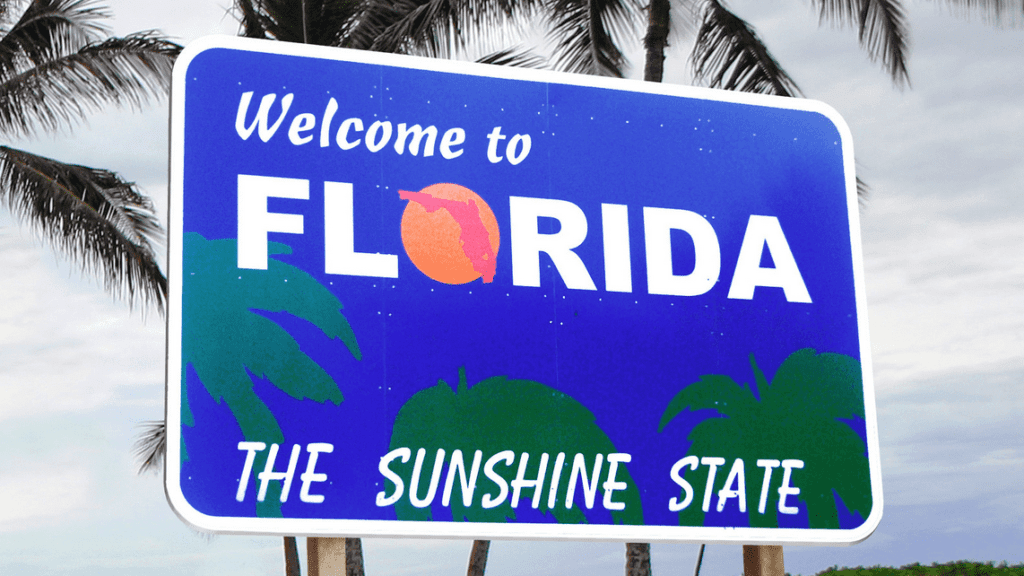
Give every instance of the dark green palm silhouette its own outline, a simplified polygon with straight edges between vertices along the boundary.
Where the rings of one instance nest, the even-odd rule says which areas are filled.
[[[233,240],[208,240],[195,232],[184,235],[183,306],[189,312],[183,316],[182,375],[190,364],[206,390],[216,402],[225,402],[247,440],[283,444],[284,436],[273,414],[254,391],[251,375],[269,379],[272,384],[293,398],[340,404],[344,398],[335,381],[315,362],[301,351],[294,339],[275,322],[260,315],[257,311],[284,312],[311,322],[330,338],[341,340],[356,359],[362,358],[355,337],[346,319],[340,312],[342,303],[322,285],[304,271],[271,258],[267,270],[237,269],[237,242]],[[263,503],[257,503],[257,516],[280,516],[279,484],[273,482]],[[184,382],[182,388],[183,424],[192,425]],[[268,450],[259,453],[249,482],[255,482],[255,471],[263,470]],[[280,243],[269,243],[269,255],[290,253],[290,248]],[[188,459],[182,438],[182,460]],[[276,467],[281,468],[280,455]],[[283,445],[281,454],[288,454]],[[249,495],[255,493],[250,485]]]
[[[582,453],[591,472],[597,455],[617,452],[612,442],[596,423],[594,415],[576,400],[548,386],[530,380],[510,380],[503,376],[488,378],[468,388],[464,371],[460,371],[460,379],[457,391],[443,381],[414,395],[399,411],[393,427],[391,449],[411,447],[413,454],[408,464],[395,468],[409,489],[416,449],[427,449],[418,491],[421,498],[426,493],[437,449],[446,449],[445,461],[450,464],[452,451],[462,450],[467,467],[471,465],[475,449],[483,452],[482,461],[504,450],[512,450],[517,456],[512,466],[498,465],[494,470],[509,483],[515,478],[521,452],[530,454],[527,478],[536,478],[540,454],[547,453],[550,457],[538,510],[553,515],[559,523],[583,523],[587,520],[579,505],[582,499],[578,488],[574,505],[567,510],[564,499],[574,456]],[[457,521],[486,522],[503,522],[517,517],[508,499],[499,506],[486,510],[481,507],[482,495],[495,487],[486,479],[482,464],[471,507],[464,506],[459,478],[455,480],[450,502],[453,519]],[[627,488],[615,494],[614,501],[625,503],[625,510],[612,512],[613,521],[622,524],[643,524],[643,517],[638,489],[626,468],[629,464],[620,464],[615,480],[627,483]],[[430,507],[414,508],[406,496],[394,504],[398,518],[404,520],[431,520]],[[561,451],[566,453],[559,480],[558,500],[552,508],[547,505],[557,456]],[[534,493],[532,488],[525,488],[518,507],[530,508]],[[442,473],[435,502],[439,501],[446,474]],[[593,507],[602,509],[600,488]],[[606,464],[601,473],[602,484],[607,470]]]
[[[726,376],[709,374],[680,391],[667,406],[659,425],[659,432],[684,410],[714,409],[726,417],[707,419],[696,426],[688,436],[692,442],[687,455],[725,458],[726,464],[718,469],[711,509],[715,508],[718,500],[717,490],[724,484],[734,458],[742,458],[744,462],[747,513],[752,527],[778,527],[778,490],[782,476],[781,468],[774,469],[765,514],[758,512],[764,469],[757,467],[757,459],[796,459],[804,461],[804,469],[793,469],[791,485],[801,489],[799,497],[807,506],[810,528],[839,528],[838,513],[833,491],[841,497],[846,507],[866,518],[872,505],[868,464],[864,442],[841,418],[865,417],[860,362],[848,356],[803,349],[792,354],[782,363],[770,385],[751,354],[750,359],[760,400],[756,399],[751,389]],[[700,526],[704,523],[702,499],[709,468],[703,465],[684,476],[694,489],[694,501],[679,513],[679,525]],[[794,507],[796,498],[790,495],[786,505]]]

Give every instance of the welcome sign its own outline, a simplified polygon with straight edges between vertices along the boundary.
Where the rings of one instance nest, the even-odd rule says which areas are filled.
[[[203,530],[283,534],[818,543],[852,543],[866,538],[880,521],[882,500],[850,132],[834,110],[815,102],[232,38],[212,38],[189,45],[175,66],[172,106],[167,494],[180,517]]]

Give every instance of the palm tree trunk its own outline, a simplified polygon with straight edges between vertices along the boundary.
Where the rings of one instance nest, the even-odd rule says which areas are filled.
[[[361,539],[357,538],[346,538],[345,546],[346,554],[346,576],[365,576],[364,565],[361,543]]]
[[[485,571],[489,550],[490,541],[486,540],[475,540],[472,548],[471,555],[467,572],[467,576],[483,576]]]
[[[299,560],[296,539],[294,536],[284,536],[285,572],[287,576],[301,576]]]
[[[648,10],[648,27],[644,42],[646,53],[644,76],[645,81],[661,82],[663,78],[663,73],[665,56],[664,52],[668,44],[668,39],[670,16],[670,0],[651,0]]]
[[[626,576],[651,576],[652,573],[650,559],[650,544],[646,543],[627,543],[626,546],[627,551],[626,556]]]

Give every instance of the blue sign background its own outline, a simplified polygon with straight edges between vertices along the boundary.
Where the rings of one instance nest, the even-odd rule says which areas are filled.
[[[345,398],[340,405],[293,398],[250,371],[254,391],[273,413],[286,439],[276,468],[283,469],[291,443],[332,442],[335,452],[322,455],[316,470],[330,479],[313,490],[326,496],[322,504],[310,505],[295,497],[306,456],[302,456],[290,499],[279,508],[284,518],[393,520],[395,508],[375,506],[375,495],[386,487],[377,465],[388,451],[395,416],[412,396],[442,380],[454,387],[463,368],[469,384],[495,376],[533,380],[567,394],[590,410],[618,450],[633,455],[627,467],[640,490],[645,525],[677,526],[679,517],[664,504],[680,491],[668,478],[669,467],[688,452],[690,431],[716,411],[685,412],[659,433],[657,424],[668,403],[682,388],[708,374],[728,375],[738,382],[754,383],[751,354],[769,379],[788,356],[803,347],[862,360],[843,137],[832,120],[819,112],[551,82],[520,80],[214,47],[191,57],[185,73],[181,189],[182,234],[197,233],[208,239],[237,239],[237,176],[243,174],[309,180],[309,200],[269,199],[268,211],[304,215],[304,234],[270,234],[270,240],[290,246],[291,254],[270,256],[308,273],[337,296],[362,352],[361,361],[306,321],[282,312],[258,312],[287,330],[303,350],[334,379]],[[420,273],[405,254],[399,231],[406,202],[397,190],[417,190],[444,181],[471,188],[491,206],[502,232],[492,284],[445,285]],[[234,498],[245,453],[237,448],[244,435],[227,407],[210,396],[192,367],[182,366],[187,415],[180,430],[186,456],[175,479],[190,507],[210,517],[256,517],[253,485],[243,503]],[[541,287],[513,286],[509,235],[509,196],[565,199],[581,207],[590,225],[587,239],[576,251],[597,285],[597,291],[568,290],[547,255],[541,254]],[[708,293],[690,298],[647,294],[642,207],[686,209],[705,216],[717,233],[722,258],[720,281]],[[789,303],[780,288],[757,288],[752,301],[726,298],[749,215],[777,216],[814,303]],[[324,273],[324,181],[354,183],[355,251],[398,255],[399,277],[391,280]],[[377,120],[466,130],[461,157],[398,155],[389,145],[375,154],[363,146],[343,151],[333,142],[338,123],[353,116],[368,125]],[[619,293],[604,290],[601,203],[628,205],[633,292]],[[295,94],[291,109],[272,139],[240,138],[234,123],[242,93],[254,92],[246,123],[251,122],[262,95],[278,94],[269,118],[277,119],[284,94]],[[533,148],[521,164],[488,161],[486,135],[499,125],[505,135],[530,134]],[[294,146],[286,136],[292,117],[305,111],[316,116],[313,142]],[[684,232],[673,233],[673,270],[682,275],[693,269],[693,243]],[[749,526],[734,503],[706,515],[705,526]],[[339,102],[328,147],[319,146],[320,121],[329,98]],[[806,528],[808,521],[805,502],[795,497],[800,514],[779,517],[780,527]],[[550,523],[554,518],[521,505],[515,522]],[[839,506],[840,528],[857,528],[866,519]],[[589,523],[612,523],[610,513],[596,509],[587,513]],[[847,422],[869,447],[865,419]],[[453,520],[449,509],[434,505],[433,520]],[[545,218],[541,232],[556,233],[558,222]],[[180,272],[187,288],[189,261]],[[185,318],[194,302],[181,302]]]

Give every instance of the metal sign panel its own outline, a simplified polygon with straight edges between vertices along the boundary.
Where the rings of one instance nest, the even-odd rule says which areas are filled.
[[[187,47],[175,66],[172,107],[169,279],[167,493],[179,516],[203,530],[284,534],[788,543],[851,543],[867,538],[881,519],[882,501],[851,138],[836,111],[818,102],[232,38],[206,38]]]

